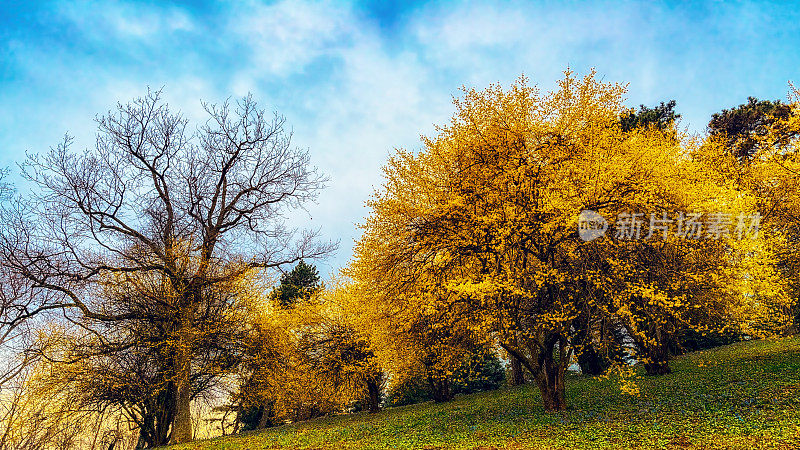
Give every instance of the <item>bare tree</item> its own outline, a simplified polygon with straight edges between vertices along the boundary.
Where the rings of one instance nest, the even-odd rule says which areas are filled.
[[[0,256],[0,391],[22,373],[30,364],[36,360],[34,353],[30,351],[32,322],[34,318],[39,317],[48,310],[59,308],[32,295],[30,282],[8,267]],[[3,169],[0,173],[0,200],[4,204],[0,210],[0,227],[5,229],[16,215],[7,213],[14,210],[10,202],[13,191],[12,187],[3,181],[9,171]]]
[[[44,310],[29,294],[24,281],[8,273],[4,273],[0,266],[0,390],[21,373],[35,358],[34,354],[29,351],[31,334],[30,335],[31,324],[29,320]]]
[[[136,308],[109,308],[103,287],[116,280],[157,278],[167,283],[171,299],[163,301],[177,327],[167,335],[175,339],[175,378],[169,401],[176,405],[171,424],[171,443],[184,442],[192,438],[190,407],[197,332],[208,318],[204,296],[250,270],[278,268],[297,261],[323,256],[334,248],[334,243],[319,243],[315,233],[286,227],[287,212],[315,199],[325,180],[310,164],[308,153],[293,147],[282,116],[268,117],[249,95],[232,106],[203,104],[209,119],[191,133],[186,118],[170,112],[159,91],[150,92],[97,119],[99,130],[94,148],[72,153],[70,136],[43,156],[29,155],[22,167],[25,178],[37,187],[31,194],[19,198],[3,233],[0,250],[12,272],[28,281],[39,297],[40,307],[63,307],[66,319],[94,334],[94,338],[110,351],[122,349],[92,326],[141,318],[144,313]]]

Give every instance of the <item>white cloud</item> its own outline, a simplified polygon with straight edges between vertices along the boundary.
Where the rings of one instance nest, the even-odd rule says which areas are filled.
[[[233,77],[232,86],[238,96],[252,90],[280,107],[296,130],[295,143],[310,148],[315,163],[332,178],[328,188],[320,195],[319,204],[308,208],[315,224],[320,224],[326,236],[343,240],[339,255],[326,266],[329,271],[349,259],[352,241],[360,233],[353,225],[364,220],[364,202],[382,182],[381,166],[395,147],[413,148],[420,147],[419,135],[433,132],[432,124],[446,122],[452,112],[451,95],[459,95],[457,89],[462,83],[480,88],[491,82],[509,83],[524,71],[549,88],[573,60],[582,61],[586,53],[599,46],[614,56],[615,61],[625,60],[625,38],[637,12],[603,12],[598,10],[541,12],[536,10],[480,4],[449,9],[430,6],[411,18],[402,37],[410,42],[399,51],[385,44],[378,30],[358,20],[352,10],[330,4],[282,3],[248,9],[251,18],[236,30],[242,39],[246,38],[246,53],[252,54],[251,63]],[[653,85],[652,58],[635,72],[648,82],[643,84],[645,89]],[[314,67],[328,70],[314,74],[309,85],[293,86],[293,76],[301,77]],[[626,70],[636,66],[639,55],[626,63]],[[285,84],[289,94],[275,93]],[[307,216],[301,214],[296,223],[307,222]],[[588,71],[588,67],[574,67],[580,72]]]
[[[195,25],[188,14],[184,11],[177,7],[160,8],[154,5],[136,4],[114,1],[103,3],[92,8],[86,8],[85,4],[74,2],[60,3],[59,12],[63,17],[72,22],[83,31],[84,36],[99,40],[106,40],[110,37],[144,40],[159,39],[170,33],[178,31],[191,31],[195,29]]]
[[[359,235],[354,223],[362,221],[365,214],[364,202],[382,182],[380,168],[394,147],[418,147],[420,133],[431,131],[432,123],[444,121],[450,105],[451,92],[438,89],[430,72],[436,69],[423,63],[413,51],[391,53],[384,47],[378,30],[360,22],[349,9],[330,4],[288,4],[284,2],[254,10],[252,19],[237,31],[248,38],[247,52],[252,53],[254,63],[238,72],[233,78],[232,87],[238,96],[251,90],[276,103],[285,103],[278,108],[286,114],[295,132],[295,144],[310,148],[314,162],[332,179],[321,195],[318,204],[308,206],[313,224],[322,225],[325,237],[342,240],[338,256],[322,266],[327,271],[340,267],[349,257],[353,239]],[[306,72],[321,58],[325,59],[323,67],[327,72],[313,73],[307,86],[291,86],[290,76]],[[291,94],[283,96],[265,90],[262,83],[277,79],[284,79]],[[298,223],[307,222],[308,216],[302,215],[293,219]]]
[[[248,47],[247,64],[249,70],[241,71],[236,82],[239,87],[246,85],[254,78],[275,76],[284,77],[304,70],[306,66],[317,58],[335,53],[351,41],[351,36],[357,32],[356,25],[350,10],[346,7],[339,7],[329,3],[317,3],[283,1],[268,5],[257,2],[239,3],[229,15],[226,29],[230,30]]]
[[[343,239],[340,254],[326,266],[329,271],[345,262],[366,211],[362,204],[382,181],[380,168],[394,147],[418,148],[420,134],[432,132],[432,123],[445,123],[454,109],[449,102],[461,84],[481,88],[492,82],[507,84],[523,72],[544,89],[550,89],[568,64],[580,74],[595,66],[600,76],[609,81],[630,81],[631,106],[676,98],[687,122],[701,129],[709,114],[751,94],[769,98],[768,91],[754,91],[751,76],[732,72],[741,69],[724,39],[742,36],[752,40],[764,31],[752,25],[756,13],[737,24],[734,16],[741,8],[726,9],[725,18],[698,18],[675,7],[628,3],[621,9],[612,4],[473,3],[423,6],[407,13],[390,33],[365,18],[357,6],[336,2],[281,1],[268,4],[257,0],[224,5],[213,17],[194,15],[192,10],[154,4],[142,5],[117,1],[90,9],[69,2],[56,11],[76,26],[75,48],[25,43],[9,53],[16,56],[5,61],[18,78],[0,89],[1,103],[15,106],[0,109],[0,145],[20,153],[23,148],[43,150],[68,129],[89,145],[94,131],[93,115],[144,93],[145,87],[165,87],[165,99],[196,122],[205,119],[199,100],[218,101],[252,92],[264,107],[285,114],[295,133],[295,144],[310,149],[314,163],[331,177],[330,185],[321,195],[319,205],[309,207],[312,227],[320,226],[327,237]],[[788,69],[782,72],[760,71],[757,80],[779,77],[777,82],[758,81],[760,86],[772,86],[782,96]],[[758,46],[747,44],[739,50],[758,54]],[[300,214],[295,223],[308,224],[307,215]]]

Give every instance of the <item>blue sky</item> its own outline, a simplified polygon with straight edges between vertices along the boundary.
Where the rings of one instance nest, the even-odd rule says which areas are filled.
[[[167,101],[193,119],[203,119],[200,99],[215,102],[252,92],[263,107],[283,113],[294,130],[294,144],[310,150],[314,163],[332,179],[328,187],[300,220],[322,231],[327,238],[342,240],[338,254],[319,266],[325,274],[346,263],[358,231],[355,226],[367,213],[363,203],[381,182],[380,167],[394,148],[419,148],[419,135],[432,133],[433,124],[446,122],[453,111],[451,101],[462,85],[481,88],[493,82],[507,84],[523,73],[544,89],[550,89],[567,66],[582,74],[594,67],[603,80],[629,82],[628,103],[633,106],[675,99],[685,128],[702,133],[712,112],[743,103],[748,95],[769,99],[786,99],[789,81],[800,79],[800,13],[791,2],[424,2],[145,2],[46,2],[7,1],[0,3],[0,166],[12,166],[23,159],[25,152],[41,152],[56,144],[66,131],[75,136],[78,147],[92,146],[95,115],[145,92],[147,86],[164,87]]]

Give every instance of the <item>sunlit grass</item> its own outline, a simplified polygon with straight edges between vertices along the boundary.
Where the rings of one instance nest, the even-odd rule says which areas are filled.
[[[333,417],[174,447],[178,449],[217,450],[295,449],[299,448],[318,449],[450,449],[533,448],[552,449],[617,448],[743,448],[800,449],[800,337],[744,342],[712,350],[693,353],[673,361],[673,374],[654,378],[641,376],[637,381],[642,393],[637,397],[622,393],[614,380],[571,375],[567,382],[569,409],[563,413],[545,414],[541,406],[538,391],[532,385],[460,397],[446,404],[427,403],[388,409],[378,414],[361,414]]]

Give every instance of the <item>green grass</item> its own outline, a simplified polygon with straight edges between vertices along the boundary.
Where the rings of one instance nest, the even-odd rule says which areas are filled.
[[[567,381],[568,411],[544,414],[535,385],[459,397],[445,405],[428,403],[388,409],[380,413],[338,416],[173,447],[169,450],[344,449],[502,449],[684,448],[799,449],[800,442],[800,337],[747,342],[685,355],[672,362],[673,373],[667,376],[638,378],[641,393],[638,397],[623,394],[614,380],[570,375]]]

